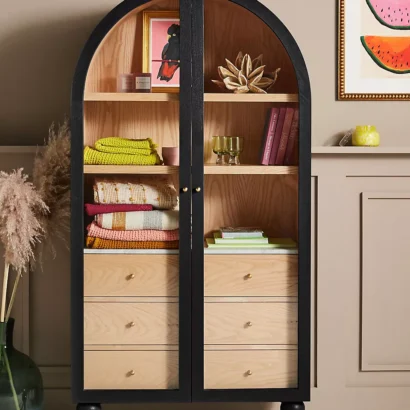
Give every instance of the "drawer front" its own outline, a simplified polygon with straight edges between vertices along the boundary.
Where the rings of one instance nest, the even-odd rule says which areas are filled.
[[[205,303],[205,344],[286,344],[297,344],[297,303],[253,303],[245,302],[243,303]]]
[[[205,296],[281,296],[286,297],[293,296],[297,296],[298,260],[296,255],[205,255]]]
[[[179,376],[178,371],[178,351],[86,351],[84,354],[84,389],[106,389],[110,390],[117,389],[121,390],[132,389],[177,389]]]
[[[84,344],[91,344],[161,344],[165,345],[172,344],[178,344],[178,303],[91,303],[84,303]]]
[[[235,389],[258,388],[292,388],[297,387],[297,350],[257,350],[245,351],[204,351],[204,389]]]
[[[98,255],[88,254],[84,256],[84,296],[178,296],[178,288],[179,262],[178,255]]]

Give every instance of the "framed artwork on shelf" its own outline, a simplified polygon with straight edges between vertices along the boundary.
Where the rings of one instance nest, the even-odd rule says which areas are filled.
[[[178,11],[147,11],[143,13],[143,71],[146,73],[151,73],[151,82],[152,92],[179,92],[180,76],[180,20]]]
[[[410,100],[410,0],[339,0],[338,66],[338,100]]]

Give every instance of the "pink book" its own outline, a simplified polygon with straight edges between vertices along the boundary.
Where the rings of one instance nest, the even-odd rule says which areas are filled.
[[[274,165],[275,163],[276,158],[279,146],[281,136],[284,124],[285,117],[286,113],[286,108],[280,108],[279,115],[275,132],[275,134],[269,160],[269,165]]]
[[[287,146],[291,128],[293,116],[294,116],[294,108],[287,108],[286,111],[284,123],[277,154],[275,161],[275,165],[283,165],[284,163],[284,159]]]
[[[279,113],[279,108],[272,108],[270,111],[267,123],[265,129],[265,133],[262,145],[261,154],[261,159],[260,161],[261,165],[269,165],[269,160],[273,142],[277,122]]]
[[[284,164],[287,165],[292,165],[292,160],[294,156],[294,153],[296,145],[298,139],[299,127],[299,109],[296,108],[294,114],[291,127],[287,146],[284,160]]]

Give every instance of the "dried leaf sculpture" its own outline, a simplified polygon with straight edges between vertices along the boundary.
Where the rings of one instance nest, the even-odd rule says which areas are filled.
[[[213,80],[211,81],[223,89],[227,89],[236,93],[266,93],[276,82],[280,68],[278,68],[271,73],[265,73],[264,71],[266,66],[263,63],[263,56],[262,54],[252,60],[248,54],[242,55],[244,54],[240,51],[237,56],[234,64],[226,58],[225,60],[228,67],[218,66],[218,74],[222,81],[218,80]]]

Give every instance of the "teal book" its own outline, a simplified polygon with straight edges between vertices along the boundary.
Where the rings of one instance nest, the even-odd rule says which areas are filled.
[[[240,243],[236,244],[216,243],[214,238],[206,238],[206,243],[209,248],[237,248],[235,249],[244,248],[242,249],[250,248],[248,249],[255,248],[262,249],[289,248],[296,248],[297,244],[292,239],[288,238],[269,238],[267,243],[248,244]]]
[[[249,237],[227,238],[223,238],[221,234],[221,232],[217,231],[213,233],[214,237],[215,244],[231,244],[235,245],[240,244],[268,244],[269,242],[268,238],[266,237]]]

